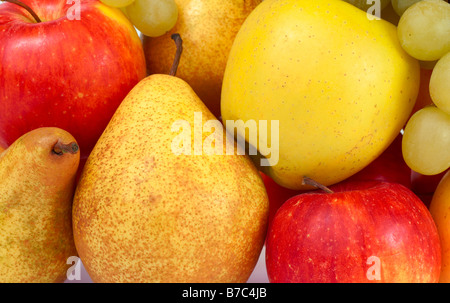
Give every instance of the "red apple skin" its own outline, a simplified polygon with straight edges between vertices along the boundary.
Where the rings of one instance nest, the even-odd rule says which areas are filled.
[[[44,22],[35,23],[31,15],[17,5],[9,3],[0,3],[0,146],[6,148],[23,134],[35,128],[47,126],[57,126],[71,133],[79,142],[82,159],[87,157],[118,106],[132,87],[146,75],[145,59],[142,44],[131,24],[118,10],[109,8],[97,0],[80,0],[80,20],[68,20],[68,10],[72,13],[74,4],[66,4],[67,0],[21,0],[31,7]]]
[[[279,209],[268,232],[266,244],[266,264],[269,281],[273,283],[290,282],[323,283],[412,282],[438,282],[441,264],[440,242],[436,226],[427,208],[412,191],[397,183],[373,181],[374,182],[348,182],[330,187],[335,193],[325,193],[321,191],[301,194],[286,201]],[[371,255],[380,259],[380,280],[368,280],[367,273],[373,263],[366,263]]]
[[[400,132],[399,134],[387,149],[383,153],[367,166],[357,173],[345,180],[346,181],[377,181],[392,182],[401,184],[408,188],[411,188],[411,170],[404,160],[402,152],[402,135]]]

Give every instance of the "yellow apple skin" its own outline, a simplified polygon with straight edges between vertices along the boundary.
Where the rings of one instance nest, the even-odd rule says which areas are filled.
[[[441,259],[442,257],[441,266],[440,283],[450,283],[450,172],[447,172],[439,183],[433,196],[430,206],[430,212],[434,220],[438,230],[441,244]]]
[[[302,182],[303,177],[307,176],[325,185],[330,185],[346,179],[366,166],[385,150],[398,134],[406,122],[413,107],[418,93],[420,70],[418,61],[407,54],[401,47],[398,40],[395,26],[384,20],[369,20],[366,13],[343,1],[275,0],[265,0],[247,18],[237,35],[230,53],[225,72],[222,90],[221,108],[223,120],[279,120],[279,163],[260,168],[279,184],[292,189],[309,189]],[[250,140],[254,147],[258,145]]]

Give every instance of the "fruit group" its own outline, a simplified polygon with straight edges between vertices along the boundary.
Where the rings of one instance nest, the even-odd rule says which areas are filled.
[[[416,59],[410,57],[399,45],[395,26],[384,20],[369,20],[366,13],[342,1],[319,1],[265,0],[247,18],[236,37],[229,58],[224,76],[221,105],[223,121],[230,120],[279,121],[279,137],[271,139],[269,135],[265,146],[279,143],[279,163],[260,168],[281,185],[293,189],[305,189],[301,178],[307,176],[325,185],[329,185],[343,180],[364,168],[385,150],[396,137],[408,119],[418,93],[420,68]],[[237,132],[249,141],[249,136],[241,129]],[[258,146],[258,142],[250,141],[253,146]]]
[[[63,130],[56,128],[40,128],[29,132],[17,139],[5,152],[0,154],[0,283],[40,283],[63,282],[66,277],[66,272],[69,268],[66,262],[68,257],[77,255],[73,238],[71,215],[73,194],[75,187],[75,174],[77,170],[80,156],[78,146],[73,136]]]
[[[275,216],[268,233],[266,245],[266,265],[270,282],[349,283],[384,282],[388,283],[403,282],[438,282],[441,266],[441,253],[438,232],[430,214],[419,198],[404,186],[394,183],[376,182],[347,182],[330,187],[333,193],[314,192],[302,194],[290,199],[282,205]]]
[[[147,77],[134,87],[121,104],[88,159],[75,194],[73,213],[75,243],[83,263],[94,282],[245,282],[253,271],[264,243],[269,205],[266,192],[260,175],[247,156],[231,155],[204,152],[195,156],[190,147],[179,155],[173,150],[180,147],[174,141],[180,129],[175,126],[184,125],[182,131],[190,134],[186,141],[191,142],[191,135],[196,136],[194,115],[200,114],[203,121],[211,121],[223,134],[223,126],[209,111],[186,82],[174,76],[159,74]],[[192,141],[192,150],[199,141],[206,145],[210,134],[205,133]],[[215,145],[221,152],[225,150],[225,138],[216,137]]]
[[[140,39],[131,24],[118,9],[109,7],[96,0],[81,0],[74,4],[67,4],[65,0],[54,1],[46,0],[38,1],[24,0],[40,18],[43,22],[38,23],[20,6],[10,3],[0,3],[0,64],[2,68],[0,84],[0,146],[6,148],[19,137],[29,131],[44,126],[54,126],[66,130],[76,138],[83,158],[87,157],[117,107],[131,88],[146,75],[144,55]],[[76,4],[81,8],[78,12]]]
[[[0,282],[48,282],[151,283],[336,282],[450,282],[450,101],[448,91],[450,76],[450,4],[445,0],[43,0],[0,0]],[[226,295],[217,291],[185,287],[182,298]],[[241,288],[234,296],[268,298],[271,293],[261,288]]]
[[[172,64],[175,48],[171,39],[171,34],[178,33],[183,38],[184,50],[177,76],[186,81],[216,117],[220,117],[220,99],[223,76],[229,52],[235,37],[240,27],[248,15],[262,0],[253,0],[248,1],[240,0],[227,1],[219,0],[175,0],[179,11],[178,21],[173,29],[163,36],[155,38],[144,36],[143,40],[148,72],[149,74],[168,73]]]

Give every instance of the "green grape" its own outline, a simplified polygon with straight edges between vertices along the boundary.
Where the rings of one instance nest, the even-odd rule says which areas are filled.
[[[399,16],[403,16],[402,15],[406,10],[408,8],[414,4],[422,0],[392,0],[391,2],[394,10]]]
[[[399,21],[398,26],[398,36],[403,49],[413,57],[419,60],[428,61],[437,60],[450,51],[450,4],[443,0],[422,0],[412,5],[404,12]]]
[[[404,131],[402,142],[402,151],[405,162],[412,170],[424,175],[433,175],[438,174],[446,170],[450,165],[450,115],[434,106],[430,106],[421,109],[414,114],[408,121]]]
[[[126,11],[129,19],[140,32],[145,35],[151,37],[157,37],[164,34],[174,27],[178,18],[178,8],[174,0],[135,0],[131,5],[126,7]]]
[[[133,3],[135,1],[133,0],[99,0],[103,3],[109,6],[113,7],[122,8],[127,6]]]
[[[429,84],[429,88],[430,96],[434,104],[439,108],[444,111],[448,114],[450,114],[450,90],[449,86],[450,82],[450,51],[440,59],[436,64],[432,72]]]

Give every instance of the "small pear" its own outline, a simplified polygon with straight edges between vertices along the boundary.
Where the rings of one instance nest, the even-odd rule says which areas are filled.
[[[268,198],[260,175],[248,156],[235,153],[231,155],[225,154],[225,132],[223,126],[213,115],[185,81],[172,75],[156,74],[147,77],[135,86],[121,104],[87,160],[74,197],[73,214],[74,238],[79,255],[87,271],[94,282],[187,282],[246,282],[256,264],[264,243],[268,213]],[[198,136],[193,133],[206,127],[207,120],[217,131],[206,131],[194,140],[190,135],[183,145],[186,149],[180,153],[177,137],[184,133]],[[203,152],[196,154],[192,151],[201,140],[204,144],[215,145],[217,153]],[[200,116],[205,124],[196,125],[195,118]],[[218,134],[213,141],[207,141],[213,134]],[[181,133],[177,126],[184,126]]]
[[[74,179],[78,166],[80,154],[77,142],[69,133],[58,128],[48,127],[33,130],[20,137],[0,155],[0,283],[44,283],[63,282],[66,278],[66,272],[70,266],[66,264],[68,257],[77,255],[73,239],[71,220],[72,200],[75,186]]]

